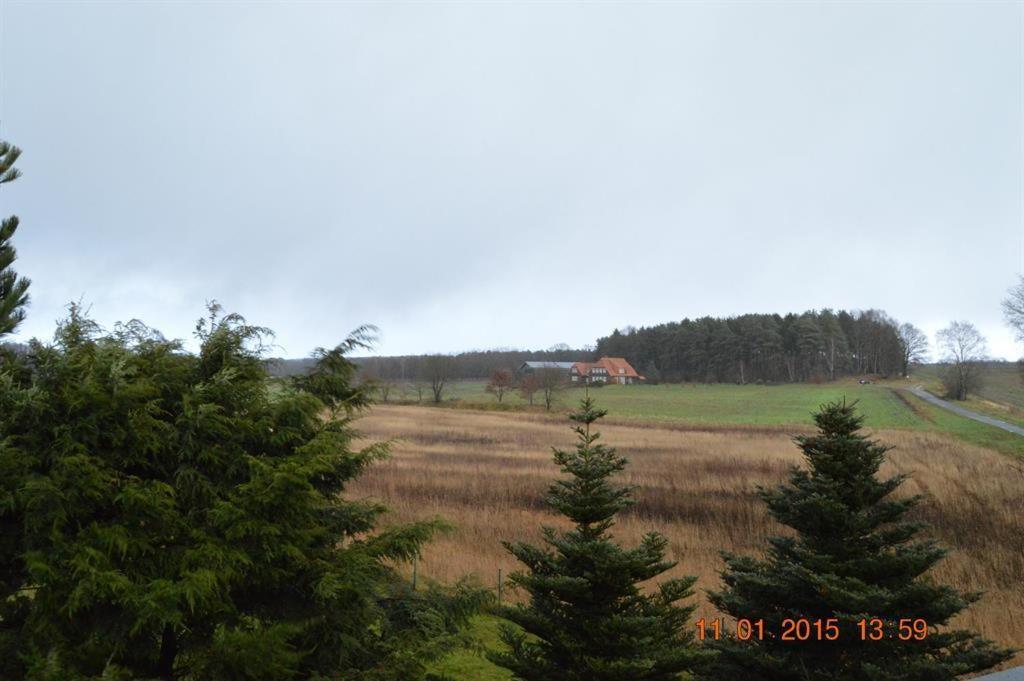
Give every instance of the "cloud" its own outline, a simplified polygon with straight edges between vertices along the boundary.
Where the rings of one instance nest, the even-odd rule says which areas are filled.
[[[6,3],[3,18],[2,136],[24,147],[23,178],[0,192],[3,210],[21,215],[19,268],[34,280],[34,305],[22,335],[48,336],[64,302],[84,295],[101,323],[138,316],[172,336],[187,336],[211,297],[278,331],[280,344],[293,356],[334,342],[363,321],[383,325],[386,353],[589,342],[614,328],[706,314],[877,307],[929,329],[954,319],[972,319],[989,337],[994,354],[1015,356],[1017,349],[1000,321],[999,300],[1022,267],[1022,32],[1019,5],[720,5],[352,4]]]

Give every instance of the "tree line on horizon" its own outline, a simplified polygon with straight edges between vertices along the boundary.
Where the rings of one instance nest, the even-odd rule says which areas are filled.
[[[449,380],[466,380],[487,378],[500,369],[515,370],[526,361],[570,362],[591,361],[595,352],[590,349],[574,349],[564,346],[539,351],[502,349],[465,351],[452,355],[413,355],[352,358],[369,377],[395,382],[412,382],[424,380],[433,372],[432,358],[441,356],[450,359],[447,370]]]
[[[833,380],[850,375],[907,375],[910,365],[926,358],[928,339],[915,325],[899,324],[882,310],[852,311],[826,309],[795,314],[747,314],[729,318],[705,317],[638,328],[628,327],[598,339],[594,347],[574,349],[564,346],[543,351],[513,350],[468,351],[447,356],[447,380],[485,379],[500,370],[514,370],[527,361],[594,361],[603,356],[623,357],[650,382],[763,383],[786,383]],[[435,354],[354,358],[369,378],[398,383],[422,381],[437,369],[432,364]],[[298,363],[291,368],[303,370]]]
[[[922,347],[917,338],[925,339],[924,334],[909,324],[900,325],[882,310],[853,311],[824,309],[796,314],[746,314],[727,318],[705,317],[613,332],[597,340],[596,355],[622,356],[649,379],[671,382],[748,383],[787,383],[830,380],[851,375],[905,375],[910,364],[922,359],[927,340]]]

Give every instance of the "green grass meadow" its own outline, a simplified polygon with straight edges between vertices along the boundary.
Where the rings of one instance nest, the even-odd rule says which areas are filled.
[[[1024,438],[957,415],[929,404],[911,394],[905,389],[920,384],[940,395],[937,376],[931,366],[907,380],[893,380],[863,385],[851,380],[822,384],[747,385],[717,384],[609,385],[590,389],[590,394],[612,419],[717,426],[755,426],[812,428],[812,415],[822,403],[837,400],[856,401],[865,418],[865,427],[873,429],[908,429],[949,433],[972,444],[988,447],[1009,455],[1024,458]],[[484,381],[461,381],[446,385],[443,403],[445,407],[543,411],[540,395],[536,396],[532,408],[516,391],[506,393],[500,406],[493,395],[486,392]],[[962,404],[967,408],[1024,426],[1024,408],[988,399],[973,398]],[[1018,388],[1011,380],[1021,381],[1014,364],[1000,370],[992,384],[997,395],[1014,396]],[[563,413],[575,406],[586,395],[583,388],[573,387],[558,393],[553,409]],[[407,389],[392,391],[391,400],[416,401],[415,393]],[[424,390],[423,405],[431,406],[430,393]]]
[[[759,385],[703,384],[614,385],[591,389],[590,394],[601,408],[608,409],[611,417],[618,419],[724,425],[809,425],[812,413],[822,404],[836,400],[857,401],[866,416],[868,426],[876,428],[913,428],[922,426],[920,418],[885,385],[859,385],[853,381],[821,385],[793,384],[769,386]],[[452,383],[445,391],[445,400],[464,406],[490,406],[496,403],[495,397],[486,392],[483,380]],[[555,406],[559,409],[571,408],[585,396],[584,388],[572,388],[559,394]],[[528,404],[517,393],[505,394],[503,402],[511,407],[520,407]],[[538,394],[534,405],[542,403]]]

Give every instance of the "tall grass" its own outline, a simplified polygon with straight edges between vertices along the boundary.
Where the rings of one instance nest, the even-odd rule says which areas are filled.
[[[500,541],[539,540],[541,525],[561,525],[542,503],[544,493],[557,471],[551,459],[551,446],[572,447],[574,437],[564,417],[516,413],[492,413],[404,406],[379,406],[359,424],[364,437],[370,440],[398,438],[392,458],[373,467],[349,492],[354,495],[379,499],[389,505],[393,523],[438,516],[455,523],[457,530],[429,545],[418,566],[420,576],[448,582],[473,572],[485,583],[494,583],[499,567],[505,574],[520,567],[503,551]],[[767,427],[665,427],[658,424],[607,422],[601,428],[604,439],[632,461],[622,481],[635,486],[637,504],[622,517],[614,531],[624,543],[635,544],[646,531],[657,530],[670,539],[669,555],[680,563],[669,575],[697,574],[700,589],[717,588],[722,563],[718,551],[762,553],[767,537],[784,530],[773,522],[754,493],[758,486],[782,483],[789,467],[802,461],[788,431]],[[986,596],[956,621],[1005,644],[1024,648],[1024,469],[1009,458],[940,433],[894,430],[874,432],[875,437],[895,446],[882,474],[907,473],[911,476],[898,493],[926,495],[913,515],[953,552],[929,576],[967,591],[985,590]],[[716,615],[701,593],[697,617]]]

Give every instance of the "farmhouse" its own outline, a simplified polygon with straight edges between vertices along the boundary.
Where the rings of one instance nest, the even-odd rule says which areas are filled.
[[[593,383],[597,382],[606,383],[632,384],[644,380],[624,358],[608,357],[603,357],[595,362],[578,362],[573,364],[569,371],[570,380],[574,382]]]

